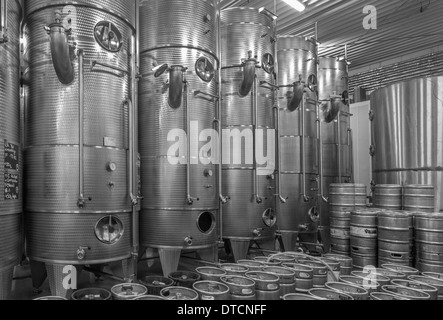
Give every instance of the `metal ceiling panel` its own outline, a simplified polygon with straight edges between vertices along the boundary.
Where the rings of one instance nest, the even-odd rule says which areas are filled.
[[[282,35],[297,35],[309,37],[315,37],[315,26],[317,22],[318,39],[320,43],[319,52],[320,56],[344,56],[346,44],[347,46],[348,59],[351,63],[350,70],[359,68],[428,49],[435,48],[443,44],[443,0],[305,0],[301,1],[306,5],[306,10],[302,12],[296,11],[281,0],[221,0],[222,7],[245,6],[258,8],[263,7],[278,15],[277,26],[277,34]],[[363,26],[363,20],[367,15],[362,10],[367,5],[373,5],[377,10],[377,30],[366,30]]]

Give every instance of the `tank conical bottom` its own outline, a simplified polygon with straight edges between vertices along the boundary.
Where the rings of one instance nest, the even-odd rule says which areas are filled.
[[[295,251],[296,249],[297,240],[298,236],[298,231],[280,231],[281,237],[282,243],[283,241],[284,251]]]
[[[39,290],[43,284],[47,277],[47,272],[46,268],[45,263],[36,261],[34,260],[30,260],[30,264],[32,281],[34,291],[38,292]]]
[[[14,267],[9,267],[11,268],[7,268],[0,271],[0,300],[6,300],[10,297],[12,286]]]
[[[158,249],[161,264],[163,272],[164,277],[168,277],[169,274],[177,271],[179,263],[181,253],[181,249]]]
[[[231,238],[230,243],[234,259],[235,263],[239,260],[243,260],[247,258],[250,242],[249,240],[232,240]]]
[[[208,248],[197,251],[197,253],[199,256],[201,260],[212,262],[217,262],[218,260],[218,245],[214,245],[213,247]]]
[[[77,288],[77,281],[84,266],[75,266],[73,269],[68,266],[64,265],[46,264],[46,268],[50,289],[52,296],[61,297],[69,299],[72,294]]]

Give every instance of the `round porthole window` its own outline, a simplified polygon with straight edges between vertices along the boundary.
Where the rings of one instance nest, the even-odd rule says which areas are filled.
[[[200,231],[201,232],[205,234],[209,233],[213,230],[215,222],[215,218],[213,214],[209,212],[204,212],[199,215],[199,216],[197,220],[197,226]]]
[[[272,55],[272,54],[267,53],[263,55],[262,60],[262,66],[263,70],[269,74],[272,74],[274,71],[275,61],[273,56]]]
[[[195,66],[195,70],[200,79],[206,82],[211,82],[215,75],[215,70],[213,64],[205,57],[200,57],[196,62]]]
[[[263,221],[266,226],[271,228],[272,227],[276,224],[276,220],[277,220],[274,210],[271,208],[270,208],[265,211],[264,212],[262,216]]]
[[[123,224],[120,219],[114,216],[108,216],[104,217],[98,221],[95,227],[95,234],[98,240],[103,243],[111,245],[117,243],[121,238],[123,236],[124,230]]]
[[[121,49],[122,45],[122,35],[118,29],[112,22],[103,21],[98,23],[95,27],[94,32],[95,39],[100,46],[106,50],[112,52],[117,52]]]

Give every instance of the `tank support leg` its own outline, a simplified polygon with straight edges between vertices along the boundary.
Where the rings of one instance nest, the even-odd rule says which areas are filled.
[[[47,273],[45,265],[43,262],[39,262],[32,260],[30,260],[30,264],[32,281],[34,292],[35,293],[40,293],[41,291],[40,289],[47,277]]]
[[[10,298],[12,286],[14,267],[9,267],[11,268],[7,268],[0,271],[0,300],[7,300]]]
[[[49,284],[52,296],[63,297],[69,299],[74,290],[78,289],[78,280],[82,271],[84,266],[57,265],[50,264],[46,264],[46,268],[48,276]]]
[[[298,235],[298,231],[280,231],[281,240],[282,240],[284,247],[285,251],[289,252],[297,250],[296,249],[296,247]]]
[[[170,273],[177,271],[179,263],[181,253],[181,249],[158,249],[160,260],[161,263],[164,276],[167,278]]]
[[[198,253],[199,256],[201,260],[212,262],[218,262],[218,245],[215,245],[215,246],[208,248],[199,250]]]
[[[249,250],[250,240],[230,240],[231,247],[235,263],[239,260],[247,259],[247,255]]]

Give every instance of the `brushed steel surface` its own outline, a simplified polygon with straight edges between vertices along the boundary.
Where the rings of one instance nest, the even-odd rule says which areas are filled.
[[[303,180],[301,174],[283,174],[281,182],[283,195],[288,197],[287,203],[283,204],[279,201],[277,201],[277,225],[280,230],[292,230],[299,231],[301,225],[313,223],[309,215],[309,211],[316,206],[315,195],[316,197],[316,192],[311,190],[317,186],[315,181],[316,175],[307,175],[307,188],[310,201],[308,202],[304,202],[303,197]]]
[[[253,125],[253,112],[251,95],[241,98],[238,93],[240,85],[243,79],[243,73],[242,68],[234,68],[232,69],[226,69],[222,70],[222,94],[223,100],[222,102],[223,110],[221,118],[223,125],[228,127],[232,126],[249,125]],[[264,88],[259,88],[258,101],[258,126],[261,127],[274,128],[274,118],[272,108],[274,104],[274,95],[271,90]],[[258,78],[258,81],[272,81],[272,76],[260,69],[256,69],[256,74]],[[239,60],[243,57],[240,53]],[[245,48],[246,55],[247,57],[247,48]],[[236,41],[242,41],[240,38]]]
[[[217,240],[217,231],[215,221],[208,233],[204,233],[199,230],[197,224],[198,218],[202,211],[185,211],[185,206],[182,210],[156,210],[142,209],[140,216],[140,227],[143,232],[140,233],[140,242],[142,246],[160,248],[166,247],[181,248],[188,248],[192,249],[212,246]],[[186,237],[192,237],[193,241],[192,246],[186,246],[184,242]],[[212,213],[217,220],[217,210],[207,211]]]
[[[291,85],[295,82],[299,81],[301,76],[301,80],[307,83],[310,75],[317,75],[318,49],[315,41],[298,36],[279,36],[277,39],[278,61],[279,65],[278,74],[278,81],[279,85]],[[279,92],[280,96],[284,96],[287,91],[292,91],[292,88],[285,88]]]
[[[402,210],[402,185],[376,185],[373,194],[373,205],[378,208],[384,208],[392,210]]]
[[[0,123],[0,176],[0,190],[2,190],[0,198],[0,221],[2,225],[2,231],[0,235],[0,299],[7,299],[10,292],[14,266],[18,264],[22,257],[24,240],[23,221],[23,171],[22,167],[23,159],[20,134],[20,24],[22,17],[22,9],[19,1],[9,0],[6,4],[8,28],[6,32],[9,41],[0,44],[0,56],[2,60],[0,67],[0,106],[1,110]],[[5,190],[8,184],[8,174],[17,175],[18,190],[16,199],[8,199]],[[19,167],[9,168],[7,163],[12,163],[11,159],[6,159],[5,142],[13,144],[17,147],[16,154]]]
[[[73,26],[72,32],[78,48],[84,50],[85,58],[85,113],[84,128],[85,144],[93,146],[103,146],[105,137],[115,139],[115,146],[123,149],[128,147],[128,111],[123,102],[129,93],[129,78],[127,74],[120,78],[118,73],[102,67],[98,68],[101,72],[91,70],[89,64],[93,60],[111,65],[129,71],[129,60],[132,31],[129,25],[122,20],[114,18],[105,12],[87,7],[76,7],[77,13],[77,27]],[[26,126],[25,135],[25,147],[41,145],[73,145],[78,144],[78,58],[73,61],[76,77],[73,84],[68,86],[61,84],[56,76],[52,62],[50,47],[50,39],[43,27],[55,22],[54,10],[63,10],[63,5],[40,10],[28,16],[25,28],[25,34],[27,45],[24,54],[29,63],[29,68],[25,70],[25,77],[29,77],[30,81],[27,93],[28,97],[28,105],[25,111]],[[94,35],[94,28],[97,23],[105,20],[111,20],[121,32],[123,39],[122,49],[117,53],[111,53],[101,48],[95,40]]]
[[[130,258],[132,236],[131,214],[132,207],[128,194],[128,167],[129,129],[128,106],[123,103],[131,92],[130,77],[131,68],[130,55],[133,44],[134,12],[134,2],[101,0],[87,1],[39,1],[26,1],[24,33],[27,45],[24,51],[24,58],[27,63],[24,73],[29,82],[26,87],[25,128],[26,191],[27,197],[25,218],[28,256],[37,261],[49,263],[74,264],[102,263]],[[43,28],[55,22],[55,11],[60,11],[62,19],[71,19],[72,36],[78,48],[84,51],[84,155],[84,185],[85,197],[89,198],[84,209],[78,208],[80,167],[79,158],[79,65],[77,57],[72,61],[76,75],[72,85],[63,85],[59,82],[53,66],[50,48],[50,38]],[[102,244],[97,238],[94,229],[99,219],[111,214],[120,218],[125,226],[122,238],[113,245]],[[122,48],[117,52],[110,52],[101,47],[94,37],[95,25],[103,21],[112,22],[121,34]],[[85,260],[79,261],[76,255],[80,246],[87,247]],[[116,164],[116,170],[107,169],[109,163]],[[91,62],[97,61],[97,65],[92,69]]]
[[[44,9],[50,7],[62,7],[70,5],[79,6],[83,6],[88,8],[92,8],[102,10],[115,15],[129,22],[135,27],[135,1],[125,1],[103,0],[78,0],[74,1],[66,0],[32,0],[25,2],[25,16],[28,16],[35,11]],[[57,8],[53,8],[53,10],[57,10]]]
[[[204,130],[215,129],[216,101],[208,96],[194,94],[198,91],[218,96],[218,85],[215,78],[208,82],[201,81],[194,67],[198,59],[204,57],[212,64],[215,70],[219,68],[217,52],[217,37],[218,33],[216,1],[210,0],[185,1],[181,0],[141,0],[140,15],[140,70],[142,77],[139,82],[139,147],[141,158],[141,190],[144,197],[140,219],[140,239],[143,246],[161,248],[185,248],[185,237],[192,237],[192,244],[189,248],[211,247],[217,239],[217,233],[219,194],[217,178],[218,148],[216,137],[203,136]],[[169,104],[169,90],[175,90],[168,71],[158,77],[154,77],[153,67],[164,64],[189,68],[183,74],[187,82],[187,92],[178,108],[171,108]],[[210,231],[206,233],[198,229],[197,220],[201,212],[212,212],[214,219]],[[211,141],[212,146],[211,152],[204,154],[199,151]],[[191,206],[187,202],[188,181],[190,195],[196,198]],[[170,152],[176,143],[179,138],[181,143],[180,151]],[[188,138],[191,146],[188,160]],[[178,132],[183,135],[179,137],[173,134]],[[189,182],[187,173],[189,168]]]
[[[340,61],[335,57],[319,57],[318,76],[318,82],[319,100],[329,100],[331,95],[341,95],[348,90],[348,75],[345,61]],[[349,106],[341,103],[342,111],[349,112]]]
[[[318,171],[318,165],[316,148],[306,148],[305,155],[301,154],[302,137],[280,137],[281,141],[281,150],[280,156],[282,157],[281,162],[282,162],[281,171],[283,173],[289,172],[294,173],[302,173],[302,162],[305,161],[306,169],[306,174],[316,174]],[[316,139],[307,137],[305,140],[305,145],[310,146],[308,145],[315,146]],[[287,192],[291,192],[289,189]]]
[[[142,53],[147,50],[163,47],[182,47],[189,46],[195,48],[200,48],[216,55],[218,30],[217,19],[217,0],[142,0],[140,4],[140,49]]]
[[[20,262],[21,256],[23,252],[24,236],[23,223],[23,213],[13,214],[5,215],[1,217],[2,227],[2,231],[3,230],[0,234],[0,269],[6,269],[14,266]]]
[[[253,56],[257,56],[257,60],[261,61],[264,54],[269,53],[274,56],[275,40],[275,33],[273,21],[269,16],[259,12],[257,8],[241,7],[243,8],[236,7],[227,9],[221,11],[221,38],[223,51],[221,59],[223,67],[228,66],[239,65],[242,58],[248,58],[248,50],[252,51]]]
[[[257,176],[259,188],[256,193],[263,198],[262,204],[257,203],[253,194],[255,187],[255,177],[254,164],[233,164],[229,165],[225,164],[222,177],[223,185],[222,194],[232,197],[223,207],[223,229],[224,237],[228,239],[263,239],[272,237],[275,228],[270,228],[265,225],[262,218],[263,213],[268,209],[275,210],[275,201],[276,187],[275,180],[270,180],[265,176]],[[264,14],[253,8],[232,8],[221,11],[221,40],[222,52],[221,61],[222,67],[229,67],[241,65],[242,59],[248,59],[248,51],[252,51],[252,56],[262,62],[264,54],[270,54],[275,58],[275,34],[273,20]],[[254,124],[259,128],[274,129],[275,121],[272,108],[274,104],[274,92],[268,88],[259,88],[257,94],[257,124],[254,123],[254,110],[252,93],[242,99],[239,94],[239,89],[243,79],[243,68],[235,67],[222,70],[221,78],[222,104],[221,121],[224,129],[236,129],[247,128],[252,129]],[[256,69],[257,81],[266,81],[273,84],[273,77],[262,69]],[[251,144],[244,144],[241,151],[251,148]],[[254,229],[262,230],[259,236],[253,234]],[[231,153],[240,152],[232,149]]]
[[[442,141],[443,129],[443,77],[433,77],[431,78],[423,78],[395,84],[375,91],[371,96],[371,102],[374,115],[372,126],[373,145],[375,146],[375,153],[373,160],[374,181],[378,184],[429,184],[435,186],[435,208],[438,212],[443,208],[442,197],[443,191],[441,187],[442,183],[441,168],[443,164],[443,146]]]
[[[294,89],[292,85],[296,82],[303,81],[307,86],[310,75],[317,76],[317,46],[315,42],[298,36],[281,36],[277,38],[278,82],[279,86],[290,86],[281,88],[278,92],[280,118],[279,137],[281,148],[280,152],[281,172],[281,194],[285,197],[289,197],[286,204],[282,204],[277,200],[277,211],[279,215],[278,227],[282,230],[301,230],[301,225],[310,225],[310,229],[316,229],[317,221],[313,221],[309,215],[311,208],[317,213],[316,191],[319,187],[316,177],[319,171],[317,142],[316,107],[315,101],[317,97],[315,93],[305,89],[307,99],[304,104],[304,120],[302,117],[303,111],[299,109],[292,112],[288,110],[287,104],[292,98]],[[303,184],[303,161],[305,165],[305,171],[307,175],[306,188],[309,202],[305,202],[303,196],[304,191]],[[303,147],[303,135],[305,140]],[[305,126],[303,131],[303,120]]]
[[[25,151],[26,161],[25,169],[27,173],[25,189],[27,196],[25,208],[30,212],[72,213],[80,210],[77,205],[79,185],[78,152],[78,146],[47,146],[42,147],[29,148]],[[85,147],[85,197],[90,197],[92,201],[87,201],[84,212],[114,212],[131,211],[131,206],[128,197],[127,170],[127,151],[109,148]],[[110,173],[105,167],[110,161],[116,164],[116,171]]]
[[[95,234],[94,226],[100,219],[107,216],[106,214],[97,213],[87,214],[67,214],[29,212],[25,215],[27,242],[26,252],[28,257],[36,261],[50,263],[79,265],[80,264],[98,264],[130,258],[131,234],[131,213],[112,214],[120,219],[123,224],[124,232],[120,241],[113,245],[107,245],[99,241]],[[81,247],[89,247],[92,249],[86,251],[85,259],[81,261],[77,259],[77,250]]]
[[[271,238],[276,228],[267,228],[262,219],[262,215],[264,211],[270,208],[275,209],[274,197],[275,191],[273,182],[268,180],[266,176],[259,177],[259,182],[260,188],[258,192],[263,198],[263,203],[257,204],[253,195],[253,181],[254,177],[253,170],[223,170],[223,194],[231,196],[230,200],[223,208],[223,225],[224,233],[226,238],[255,238],[252,231],[257,228],[265,228],[262,232],[262,236],[256,238]],[[274,188],[269,191],[269,187]]]

